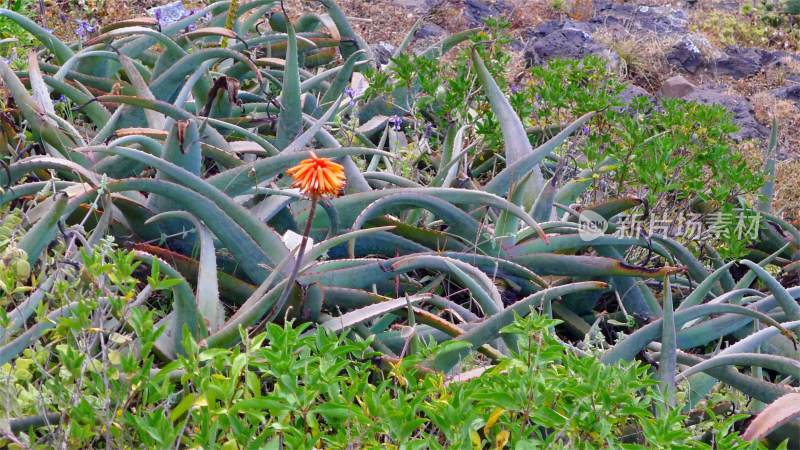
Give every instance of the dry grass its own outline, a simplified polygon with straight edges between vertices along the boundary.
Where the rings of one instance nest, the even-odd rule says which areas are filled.
[[[776,165],[775,186],[772,209],[788,221],[800,227],[800,179],[797,175],[800,170],[800,160],[790,160],[779,161]],[[761,142],[749,141],[741,144],[737,150],[741,153],[752,169],[756,170],[762,168],[764,163],[763,146]]]
[[[776,98],[775,96],[767,92],[763,92],[751,96],[751,102],[753,106],[756,120],[766,126],[772,126],[773,120],[777,120],[779,127],[779,145],[786,157],[790,159],[796,159],[800,158],[800,136],[796,133],[800,125],[800,112],[793,102]]]
[[[593,0],[574,0],[569,14],[573,20],[581,21],[585,21],[591,18],[593,14]]]
[[[751,96],[751,102],[754,108],[756,119],[763,124],[770,124],[774,120],[778,120],[782,127],[796,132],[797,126],[800,125],[800,113],[794,103],[790,101],[777,98],[768,92],[762,92]]]
[[[773,204],[774,210],[781,212],[784,218],[797,226],[800,226],[800,179],[797,175],[800,171],[800,161],[786,161],[778,164],[776,168],[775,197]]]
[[[797,175],[800,171],[800,137],[796,132],[800,126],[800,111],[792,102],[779,99],[768,93],[760,93],[751,98],[757,120],[765,124],[771,124],[773,119],[777,119],[779,126],[779,147],[787,159],[778,163],[776,168],[775,195],[773,206],[776,211],[783,211],[784,217],[796,224],[800,224],[800,179]]]
[[[663,82],[672,75],[672,69],[668,63],[665,55],[676,41],[675,37],[645,36],[636,36],[629,33],[617,32],[607,29],[603,29],[593,34],[593,38],[613,51],[619,56],[620,70],[622,76],[629,79],[635,84],[653,92],[657,91]]]
[[[790,57],[784,57],[776,62],[767,66],[759,73],[751,77],[737,80],[727,77],[720,77],[719,79],[731,86],[734,91],[741,95],[748,97],[754,97],[761,93],[785,86],[787,81],[791,75],[800,75],[800,62],[796,61]]]

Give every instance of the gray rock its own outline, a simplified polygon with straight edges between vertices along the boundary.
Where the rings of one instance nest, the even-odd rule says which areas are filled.
[[[624,90],[620,93],[618,97],[624,106],[623,109],[629,106],[633,100],[639,97],[644,97],[648,99],[651,103],[655,103],[655,98],[645,89],[636,85],[628,84]]]
[[[506,4],[504,0],[464,0],[464,14],[469,26],[473,27],[482,26],[487,18],[503,15],[512,11],[512,7]]]
[[[384,65],[388,64],[391,58],[396,50],[396,47],[389,43],[381,41],[376,44],[371,45],[374,54],[377,61],[380,65]]]
[[[795,103],[795,105],[800,106],[800,84],[794,84],[779,88],[772,91],[773,95],[778,98],[791,101]]]
[[[778,54],[761,49],[753,48],[745,48],[737,46],[730,46],[725,49],[725,54],[714,62],[714,67],[716,74],[730,76],[738,79],[750,77],[760,72],[764,66],[778,59]]]
[[[683,98],[694,92],[697,87],[682,76],[678,75],[665,80],[660,89],[660,95],[664,97],[679,98]]]
[[[587,22],[580,22],[569,20],[550,20],[544,22],[533,28],[527,29],[524,33],[527,40],[541,38],[553,32],[567,28],[581,30],[587,33],[592,33],[596,26]]]
[[[429,22],[425,22],[415,33],[415,37],[419,39],[425,39],[435,37],[439,37],[445,35],[446,31],[440,26]]]
[[[768,130],[756,121],[752,106],[747,99],[741,96],[727,93],[720,88],[704,87],[706,88],[699,88],[684,98],[687,100],[694,101],[705,104],[717,104],[722,106],[729,110],[733,116],[733,121],[739,126],[740,131],[732,135],[735,140],[739,141],[751,139],[763,139],[768,135]]]
[[[591,54],[610,55],[610,51],[593,40],[590,34],[585,31],[573,28],[564,28],[552,32],[541,38],[533,41],[529,41],[525,48],[524,55],[529,64],[542,64],[551,59],[558,58],[579,59]]]
[[[592,23],[629,32],[666,34],[682,34],[688,32],[688,15],[686,11],[668,6],[656,7],[642,5],[624,4],[608,1],[595,1],[595,16],[592,20]]]
[[[777,51],[772,53],[772,60],[765,65],[765,69],[776,70],[784,69],[790,66],[799,61],[800,61],[800,57],[794,54],[789,53],[781,51]]]
[[[394,2],[405,8],[424,14],[429,12],[441,3],[442,0],[394,0]]]
[[[699,48],[690,37],[685,37],[676,43],[666,55],[667,61],[672,65],[686,72],[694,74],[706,65],[706,60]]]

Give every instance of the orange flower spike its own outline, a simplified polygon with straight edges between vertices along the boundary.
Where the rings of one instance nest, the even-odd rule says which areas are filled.
[[[302,192],[311,197],[330,196],[335,196],[343,189],[345,182],[345,177],[343,167],[330,159],[317,157],[312,151],[310,157],[304,160],[286,171],[293,178],[293,182],[292,186],[299,188]]]

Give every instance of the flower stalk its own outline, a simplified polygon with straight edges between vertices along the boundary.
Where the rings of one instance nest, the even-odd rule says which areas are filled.
[[[293,179],[292,186],[300,189],[311,200],[310,209],[299,246],[294,265],[280,297],[266,320],[272,321],[278,313],[283,309],[302,265],[318,202],[325,196],[337,196],[344,187],[346,177],[342,166],[328,158],[320,158],[310,151],[310,157],[291,168],[287,172]]]

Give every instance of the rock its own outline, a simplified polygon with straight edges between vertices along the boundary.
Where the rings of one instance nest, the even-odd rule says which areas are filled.
[[[440,4],[442,0],[392,0],[397,4],[407,9],[423,14],[427,14]]]
[[[795,105],[800,106],[800,84],[791,84],[791,85],[773,90],[772,93],[777,98],[791,101],[795,103]]]
[[[628,4],[620,4],[610,1],[595,1],[595,16],[590,22],[603,26],[629,32],[665,34],[685,34],[688,30],[688,14],[682,9],[677,9],[669,6],[657,7]]]
[[[378,64],[383,65],[388,64],[391,58],[396,50],[396,47],[389,43],[381,41],[376,44],[370,45],[377,60]]]
[[[666,55],[667,61],[672,65],[686,72],[694,74],[706,65],[706,60],[699,48],[690,37],[686,36],[676,43]]]
[[[695,91],[696,86],[682,76],[678,75],[665,80],[660,89],[660,95],[664,97],[683,98]]]
[[[464,14],[470,27],[475,27],[482,26],[487,18],[498,16],[511,12],[512,8],[502,0],[464,0]]]
[[[524,33],[526,39],[536,39],[541,38],[551,33],[567,28],[581,30],[587,33],[593,32],[595,28],[593,24],[586,22],[580,22],[569,20],[550,20],[544,22],[533,28],[527,29]]]
[[[778,91],[787,88],[786,83],[789,82],[793,85],[800,83],[800,56],[780,51],[773,52],[774,60],[765,65],[763,69],[766,73],[768,79],[780,83],[785,86],[777,90]]]
[[[176,22],[192,14],[192,11],[187,10],[184,6],[182,0],[178,0],[173,2],[159,6],[154,7],[147,10],[148,14],[157,19],[161,26],[166,26]]]
[[[781,51],[777,51],[772,54],[773,59],[765,65],[765,69],[774,70],[787,70],[790,72],[796,72],[800,71],[800,57]]]
[[[446,31],[440,26],[436,24],[428,22],[425,22],[415,33],[415,37],[419,39],[425,39],[429,38],[442,36],[446,34]]]
[[[699,88],[685,97],[686,100],[699,102],[705,104],[717,104],[722,106],[729,110],[733,117],[733,121],[739,126],[740,131],[732,135],[735,140],[739,141],[751,139],[763,139],[768,135],[768,130],[756,121],[752,106],[747,99],[741,96],[727,93],[721,88],[716,88],[706,87],[704,88]]]
[[[725,54],[714,62],[714,69],[716,74],[730,76],[738,79],[750,77],[760,72],[763,66],[772,62],[780,57],[775,53],[760,49],[754,48],[745,48],[737,46],[730,46],[725,49]]]
[[[646,97],[651,103],[655,103],[655,98],[645,89],[636,85],[628,84],[624,90],[617,96],[621,101],[623,105],[623,109],[629,106],[634,99],[640,97]]]
[[[580,29],[570,28],[564,28],[552,32],[541,38],[527,43],[524,55],[529,64],[542,64],[550,59],[561,58],[579,59],[591,54],[597,54],[605,56],[613,62],[616,58],[612,52],[594,41],[589,33]]]

